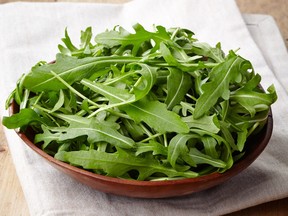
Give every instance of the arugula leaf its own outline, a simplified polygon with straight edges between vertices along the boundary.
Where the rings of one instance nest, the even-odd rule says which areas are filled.
[[[157,101],[150,101],[144,98],[143,99],[131,104],[123,106],[120,109],[124,110],[134,121],[138,122],[142,121],[146,123],[152,128],[161,133],[169,132],[186,133],[189,131],[187,124],[183,122],[179,116],[175,113],[167,110],[166,105]]]
[[[244,148],[245,143],[248,135],[248,131],[249,130],[245,129],[239,132],[237,132],[237,146],[239,151],[242,152]]]
[[[145,132],[141,126],[137,124],[132,120],[126,119],[122,119],[122,121],[127,131],[135,141],[139,141],[143,139],[145,135]]]
[[[106,125],[106,122],[99,122],[95,119],[91,118],[92,119],[87,119],[82,117],[70,115],[66,115],[60,114],[62,115],[56,115],[60,118],[68,122],[69,126],[66,128],[60,128],[60,130],[52,129],[53,133],[57,132],[59,136],[58,135],[58,140],[61,141],[73,139],[81,136],[86,135],[88,143],[93,143],[103,141],[107,142],[113,145],[118,146],[125,149],[129,148],[133,148],[135,146],[135,142],[130,138],[126,137],[122,135],[115,129],[111,128],[110,124]],[[37,142],[44,141],[50,137],[51,137],[51,133],[47,131],[42,134],[37,134],[35,139]],[[61,132],[61,134],[58,133]]]
[[[168,77],[167,84],[167,90],[168,88],[167,96],[165,102],[167,105],[167,109],[171,110],[175,105],[180,103],[184,98],[187,92],[191,87],[192,85],[191,76],[190,76],[182,71],[174,68],[171,68],[170,70],[169,68],[170,74]]]
[[[60,89],[59,94],[59,98],[57,102],[54,106],[52,110],[49,112],[54,112],[61,108],[64,103],[65,97],[64,99],[64,94],[62,89]]]
[[[74,165],[81,166],[86,169],[101,170],[109,176],[118,177],[122,176],[129,171],[133,170],[137,170],[139,173],[137,180],[144,180],[154,173],[162,173],[169,177],[181,177],[192,178],[197,176],[197,173],[190,171],[183,172],[179,172],[172,168],[163,166],[156,160],[151,157],[141,158],[143,157],[136,157],[134,154],[118,149],[118,151],[114,153],[110,153],[100,152],[95,150],[85,151],[81,151],[61,152],[57,153],[55,157],[60,159],[66,162],[72,163]]]
[[[134,62],[138,61],[139,59],[132,58],[126,57],[89,57],[81,59],[78,59],[74,57],[66,56],[61,54],[57,54],[56,58],[56,62],[53,64],[47,64],[33,67],[30,73],[25,76],[23,83],[24,87],[34,92],[37,92],[53,90],[55,91],[66,88],[64,84],[57,80],[57,78],[50,72],[52,71],[59,75],[63,79],[68,83],[71,84],[84,78],[90,77],[95,71],[114,63],[118,63],[122,64]]]
[[[147,41],[153,40],[157,43],[156,44],[154,48],[156,50],[159,45],[159,41],[163,41],[170,40],[170,38],[164,27],[158,26],[155,28],[159,31],[153,32],[149,32],[143,28],[144,27],[139,24],[137,24],[133,26],[135,33],[133,34],[130,33],[123,28],[122,27],[118,27],[118,29],[117,29],[99,34],[95,37],[95,41],[100,44],[104,44],[110,48],[117,46],[121,46],[118,48],[118,52],[129,45],[133,45],[132,52],[132,56],[137,56],[139,50],[141,46],[142,45]]]
[[[153,140],[150,140],[149,143],[137,143],[137,150],[135,154],[137,156],[144,153],[148,152],[152,152],[153,155],[162,155],[167,156],[168,152],[167,153],[167,148],[165,147],[161,144],[160,143]]]
[[[125,111],[134,121],[139,122],[143,121],[160,133],[165,131],[172,132],[176,132],[183,133],[188,132],[189,128],[174,112],[168,111],[165,105],[157,101],[149,101],[145,98],[141,100],[134,102],[135,100],[133,96],[125,91],[122,91],[114,87],[106,86],[83,79],[82,84],[90,88],[95,91],[100,93],[109,98],[112,102],[117,103],[118,106],[121,105],[120,109]]]
[[[203,142],[205,153],[209,156],[213,158],[219,158],[219,155],[216,149],[217,144],[218,144],[215,138],[208,136],[203,136],[202,138],[201,136],[201,141]]]
[[[105,84],[93,82],[87,79],[83,79],[82,81],[81,79],[81,84],[102,95],[106,97],[113,103],[119,103],[122,105],[128,103],[134,102],[136,99],[135,95],[131,94],[125,89],[115,87],[111,86],[103,85]]]
[[[195,134],[177,134],[176,136],[172,138],[169,144],[168,149],[168,160],[172,166],[173,167],[177,166],[176,165],[176,162],[179,157],[185,155],[187,155],[189,151],[188,146],[187,148],[186,144],[189,139],[197,138],[198,140],[199,136]],[[193,160],[191,161],[190,159],[189,164],[191,166],[196,166],[196,164]]]
[[[217,134],[220,130],[220,124],[219,124],[217,116],[215,114],[211,116],[202,116],[201,118],[197,119],[194,118],[194,115],[189,116],[187,117],[183,117],[182,120],[187,123],[190,128],[197,128]]]
[[[86,46],[87,48],[90,44],[92,37],[92,29],[91,27],[87,27],[85,31],[81,31],[81,41],[80,48],[84,49],[84,54],[86,51]]]
[[[48,145],[54,141],[59,142],[59,139],[61,135],[62,131],[58,129],[59,130],[58,132],[54,132],[52,133],[49,129],[49,127],[42,125],[43,134],[36,134],[35,139],[34,137],[34,142],[37,143],[44,141],[43,142],[42,149],[46,149]]]
[[[247,110],[251,116],[252,118],[256,113],[258,111],[267,110],[270,106],[270,105],[276,101],[277,97],[275,89],[273,85],[268,88],[268,90],[269,94],[262,92],[256,91],[252,89],[252,90],[245,86],[235,91],[230,97],[231,101],[236,102]]]
[[[235,56],[237,57],[233,57],[222,63],[221,63],[214,67],[209,75],[210,82],[208,82],[202,85],[202,89],[204,92],[199,98],[196,103],[194,114],[195,119],[199,118],[207,112],[211,107],[215,105],[215,104],[219,98],[223,98],[224,100],[228,100],[230,92],[229,85],[231,82],[238,83],[240,82],[239,78],[241,78],[241,69],[242,71],[241,65],[245,61],[243,58]]]
[[[133,86],[133,93],[135,94],[136,100],[139,100],[146,96],[151,90],[155,83],[157,79],[157,69],[159,68],[149,66],[145,64],[140,63],[136,65],[139,65],[141,68],[141,70],[137,70],[136,72],[141,74],[143,76],[139,78],[136,85]],[[139,81],[140,79],[140,82],[138,82]]]
[[[65,37],[61,39],[67,47],[68,49],[72,51],[76,51],[78,50],[73,44],[68,33],[67,28],[65,28]]]
[[[205,57],[209,57],[215,61],[220,63],[224,61],[225,60],[223,51],[221,49],[221,43],[217,44],[215,48],[211,47],[209,44],[201,42],[194,42],[193,45],[192,50],[197,54]]]
[[[191,158],[193,160],[198,164],[209,164],[213,166],[214,167],[224,168],[226,167],[226,163],[223,161],[219,159],[212,158],[212,157],[201,152],[196,148],[190,148],[189,154],[188,154]]]
[[[144,97],[149,93],[153,86],[156,81],[157,76],[155,68],[148,66],[144,64],[137,64],[141,66],[141,70],[137,70],[136,72],[141,74],[143,78],[143,79],[139,78],[140,82],[138,82],[136,86],[133,86],[133,94],[128,93],[127,90],[117,88],[117,87],[108,86],[104,83],[102,84],[93,82],[87,79],[84,79],[80,82],[84,85],[88,87],[94,91],[101,94],[106,97],[114,103],[118,103],[125,104],[125,100],[127,103],[131,103],[143,98]]]
[[[12,115],[13,116],[8,117],[4,116],[2,122],[2,124],[6,127],[10,129],[20,128],[31,124],[37,124],[37,122],[43,124],[47,125],[51,125],[51,122],[46,120],[46,119],[40,117],[34,110],[28,108],[18,111],[20,112]]]
[[[92,53],[93,46],[92,48],[91,44],[92,34],[92,29],[91,27],[87,27],[85,31],[81,31],[81,43],[79,48],[76,47],[72,42],[68,34],[67,27],[65,30],[65,37],[61,39],[66,47],[62,46],[64,45],[59,44],[58,47],[59,50],[62,54],[70,56],[75,56],[79,58],[82,58]]]

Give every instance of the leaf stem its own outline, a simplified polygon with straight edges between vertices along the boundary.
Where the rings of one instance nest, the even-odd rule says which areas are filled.
[[[70,85],[63,79],[57,74],[53,71],[51,70],[50,72],[61,82],[72,92],[77,95],[84,100],[88,100],[86,101],[93,105],[97,107],[99,107],[99,105],[82,94],[75,89]]]
[[[109,105],[104,106],[98,109],[89,115],[88,118],[90,118],[94,116],[100,112],[103,111],[107,110],[108,111],[111,113],[115,114],[112,109],[113,107],[117,107],[128,103],[125,101],[123,102],[117,103]],[[128,119],[131,119],[128,115],[126,115],[130,118]]]
[[[41,92],[35,101],[33,105],[34,108],[36,106],[34,105],[38,105],[37,104],[40,100],[43,94],[43,92]]]
[[[144,123],[140,123],[139,125],[143,130],[146,134],[147,135],[150,137],[154,135],[142,124]]]
[[[256,122],[249,130],[247,134],[247,136],[248,138],[259,125],[260,125],[259,122]]]
[[[178,29],[177,27],[173,33],[170,38],[172,39],[170,40],[174,40],[174,38],[175,38],[177,33],[179,32],[180,28],[178,26]]]
[[[52,115],[54,114],[50,112],[50,110],[43,107],[35,103],[34,105],[33,103],[33,107],[40,110],[45,112],[48,113],[52,114]]]
[[[108,109],[104,111],[107,111],[114,115],[118,116],[118,117],[127,119],[132,120],[130,116],[126,114],[116,111],[110,108],[111,109]],[[88,118],[90,118],[94,116],[101,111],[103,111],[105,110],[103,109],[102,110],[98,109],[87,117]],[[98,110],[100,110],[99,112]]]
[[[167,137],[166,133],[163,134],[164,142],[164,146],[167,147],[168,147],[168,144]]]
[[[196,100],[198,99],[193,96],[187,93],[186,92],[186,96],[191,99],[195,101],[198,101]]]
[[[153,135],[146,138],[139,142],[144,143],[150,140],[158,137],[164,134],[161,133],[157,133]]]
[[[46,112],[47,116],[59,127],[60,127],[59,123],[53,118],[53,116],[57,117],[57,114],[53,113],[51,113],[51,110],[45,108],[35,103],[33,106],[33,108],[35,108],[44,112]]]
[[[78,116],[84,116],[87,112],[85,110],[81,110],[75,114]]]
[[[20,109],[22,109],[26,108],[30,94],[30,91],[27,89],[25,89],[23,99],[21,102],[20,107]]]
[[[117,77],[112,79],[108,81],[106,81],[102,84],[106,85],[110,85],[123,79],[132,75],[137,74],[137,73],[135,70],[134,72],[130,72],[129,74],[129,72],[122,76]]]
[[[154,66],[161,67],[171,67],[171,64],[169,64],[163,61],[155,60],[148,60],[144,62],[147,63],[149,65],[153,64]],[[198,67],[199,65],[199,63],[182,63],[181,66],[186,67]],[[212,68],[218,65],[220,63],[214,63],[208,62],[210,63],[203,63],[203,65],[207,68]]]
[[[143,77],[141,76],[135,83],[131,89],[130,89],[129,93],[132,93],[135,87],[137,87],[140,83],[142,81]]]

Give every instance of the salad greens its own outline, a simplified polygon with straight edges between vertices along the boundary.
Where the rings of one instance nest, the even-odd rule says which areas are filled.
[[[214,172],[226,172],[245,152],[246,140],[265,125],[270,107],[278,98],[272,84],[265,93],[260,86],[261,76],[255,73],[251,63],[231,50],[227,56],[222,50],[220,43],[213,47],[206,43],[198,42],[191,30],[180,28],[166,28],[158,25],[151,33],[138,24],[133,27],[135,32],[131,33],[119,26],[96,35],[94,43],[91,26],[81,33],[81,42],[79,48],[73,44],[66,29],[55,62],[49,63],[40,61],[19,79],[14,90],[7,100],[6,108],[8,108],[12,99],[19,105],[21,111],[3,119],[3,124],[8,128],[18,128],[25,132],[29,126],[35,133],[34,143],[57,159],[99,174],[120,178],[142,180],[166,180],[184,178],[192,178]]]

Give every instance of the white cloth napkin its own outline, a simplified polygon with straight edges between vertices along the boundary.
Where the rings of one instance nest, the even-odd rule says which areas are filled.
[[[287,100],[288,102],[287,87],[288,75],[283,68],[287,68],[287,50],[283,48],[283,42],[277,28],[269,16],[258,17],[244,16],[249,28],[258,43],[260,50],[251,36],[239,11],[234,1],[218,0],[137,0],[121,5],[72,3],[13,3],[0,5],[0,49],[1,115],[8,115],[4,108],[4,101],[9,93],[15,86],[15,82],[21,74],[29,71],[30,67],[40,60],[53,60],[57,51],[57,45],[64,34],[65,27],[67,27],[74,41],[79,39],[80,31],[91,25],[96,33],[119,24],[129,29],[137,22],[142,24],[149,29],[154,23],[169,27],[178,26],[188,28],[194,31],[198,39],[209,43],[213,45],[220,41],[224,50],[241,48],[239,54],[252,61],[256,71],[262,75],[262,84],[266,88],[273,82],[278,92],[279,99],[273,107],[274,121],[274,129],[272,138],[268,146],[258,159],[247,169],[226,183],[211,189],[184,197],[164,199],[138,199],[115,196],[99,192],[79,183],[52,167],[21,142],[13,130],[5,130],[10,149],[21,184],[32,216],[73,215],[95,215],[99,216],[130,215],[180,215],[221,215],[262,203],[288,196],[288,149],[286,136],[288,132],[286,125],[288,121]]]

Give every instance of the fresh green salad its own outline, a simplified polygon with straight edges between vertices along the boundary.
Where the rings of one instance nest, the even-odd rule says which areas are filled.
[[[222,51],[220,43],[213,47],[196,39],[193,32],[187,29],[156,26],[154,31],[148,31],[139,24],[135,24],[133,34],[119,26],[94,36],[90,27],[81,32],[80,46],[73,45],[66,29],[55,63],[41,61],[31,68],[30,72],[20,77],[15,89],[7,99],[6,108],[8,108],[12,99],[20,106],[19,112],[3,119],[3,125],[11,129],[19,128],[25,133],[28,127],[35,131],[34,143],[57,159],[98,174],[127,179],[146,180],[166,180],[197,177],[214,172],[224,172],[245,154],[245,147],[247,138],[258,132],[266,123],[270,107],[278,98],[272,84],[265,94],[260,85],[261,76],[254,72],[251,63],[231,50],[227,55]]]

